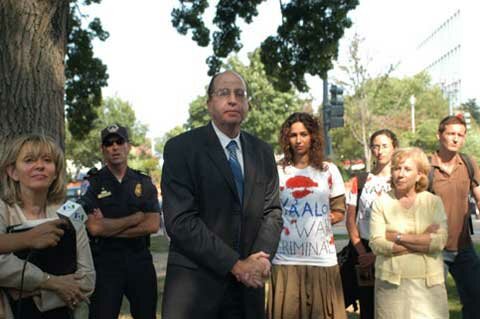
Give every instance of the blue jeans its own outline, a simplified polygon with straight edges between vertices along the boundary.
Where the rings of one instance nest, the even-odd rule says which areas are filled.
[[[462,319],[472,319],[479,318],[479,311],[478,307],[480,303],[480,260],[472,244],[459,251],[453,262],[444,261],[449,271],[455,281],[457,290],[462,304]]]

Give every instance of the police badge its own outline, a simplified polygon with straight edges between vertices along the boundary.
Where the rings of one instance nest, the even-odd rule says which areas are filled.
[[[140,197],[142,194],[142,185],[139,183],[137,183],[135,187],[135,188],[134,192],[137,197]]]

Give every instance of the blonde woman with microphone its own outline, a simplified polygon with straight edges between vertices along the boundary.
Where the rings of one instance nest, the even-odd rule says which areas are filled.
[[[53,319],[74,318],[78,317],[78,305],[83,301],[87,301],[94,288],[95,272],[85,227],[80,227],[76,231],[70,224],[53,221],[58,218],[56,212],[65,199],[65,162],[63,153],[53,139],[42,135],[25,135],[17,138],[6,146],[0,165],[0,233],[5,234],[18,225],[34,225],[44,220],[52,220],[50,227],[62,224],[60,232],[45,226],[40,226],[47,234],[49,244],[37,246],[33,245],[27,248],[44,248],[28,252],[7,253],[0,256],[0,266],[2,270],[0,277],[0,285],[5,293],[3,300],[6,318]],[[14,250],[28,247],[14,247]],[[56,246],[53,248],[45,248],[49,246]],[[16,234],[1,236],[12,236]]]

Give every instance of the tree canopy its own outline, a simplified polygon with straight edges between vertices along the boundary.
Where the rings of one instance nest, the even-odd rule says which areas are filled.
[[[72,137],[72,135],[67,132],[66,147],[66,158],[71,161],[76,167],[92,167],[102,161],[102,155],[100,151],[100,131],[112,123],[117,123],[127,128],[129,132],[130,143],[136,148],[131,151],[129,158],[129,166],[146,172],[155,176],[159,175],[158,164],[158,158],[154,157],[151,151],[151,142],[146,138],[147,126],[139,122],[136,118],[135,113],[131,105],[117,97],[105,99],[101,105],[96,111],[95,118],[92,123],[92,128],[89,133],[84,136],[80,139]]]
[[[98,58],[94,56],[92,42],[95,38],[105,42],[109,35],[103,28],[101,22],[98,18],[89,19],[89,17],[81,13],[81,6],[89,5],[93,3],[100,3],[102,0],[76,0],[71,2],[70,7],[67,26],[68,39],[65,69],[66,80],[65,89],[66,118],[69,123],[68,128],[73,136],[79,138],[93,128],[92,124],[97,114],[96,109],[100,106],[102,99],[101,88],[107,86],[108,75],[106,65]]]
[[[390,75],[392,69],[388,70],[383,74],[373,77],[369,75],[365,62],[360,57],[362,39],[356,34],[350,44],[349,63],[340,67],[347,75],[348,80],[340,83],[348,88],[349,95],[345,96],[345,127],[332,130],[333,146],[337,157],[348,159],[364,158],[369,169],[370,160],[369,137],[374,131],[387,127],[397,134],[401,146],[419,146],[427,152],[433,152],[437,147],[436,131],[440,120],[448,114],[448,101],[444,98],[440,87],[432,85],[430,78],[427,73],[420,73],[412,77],[396,78]],[[411,95],[415,96],[415,115],[416,129],[414,134],[411,130],[411,110],[410,99]]]
[[[352,23],[347,14],[359,4],[358,0],[293,0],[280,2],[282,21],[275,36],[270,36],[261,43],[262,53],[261,57],[267,75],[276,88],[282,91],[288,91],[292,85],[301,91],[306,91],[308,87],[305,80],[305,74],[318,75],[325,79],[327,73],[332,67],[332,60],[336,59],[338,54],[338,42],[344,33],[344,29],[350,27]],[[213,53],[206,61],[209,66],[209,75],[213,75],[220,70],[223,60],[228,57],[230,53],[239,51],[242,47],[240,37],[241,31],[238,25],[238,19],[242,19],[249,25],[258,14],[257,6],[264,0],[253,0],[249,1],[237,0],[220,0],[217,5],[212,24],[219,29],[211,33],[204,20],[204,14],[209,5],[207,0],[179,0],[179,6],[172,11],[172,23],[179,33],[185,35],[190,31],[193,40],[200,46],[204,47],[212,43]]]
[[[459,106],[461,110],[469,112],[471,116],[471,121],[475,121],[475,122],[478,126],[480,123],[480,108],[477,104],[475,99],[470,99],[464,103]]]

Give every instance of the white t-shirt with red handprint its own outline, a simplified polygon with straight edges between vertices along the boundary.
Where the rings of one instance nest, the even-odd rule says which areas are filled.
[[[390,176],[379,176],[369,173],[364,186],[360,195],[359,206],[357,212],[357,227],[361,238],[364,239],[369,240],[370,234],[370,220],[373,201],[383,193],[387,193],[391,190],[391,186],[390,182],[391,178]],[[358,186],[358,180],[356,176],[352,180],[352,185],[351,190],[347,195],[346,201],[347,205],[357,206]]]
[[[337,259],[330,217],[330,208],[329,199],[345,194],[344,182],[338,169],[333,163],[325,163],[323,171],[313,168],[309,166],[303,169],[298,169],[292,166],[279,167],[280,195],[283,210],[282,214],[284,224],[277,252],[273,260],[273,264],[296,265],[333,266],[337,264]]]

